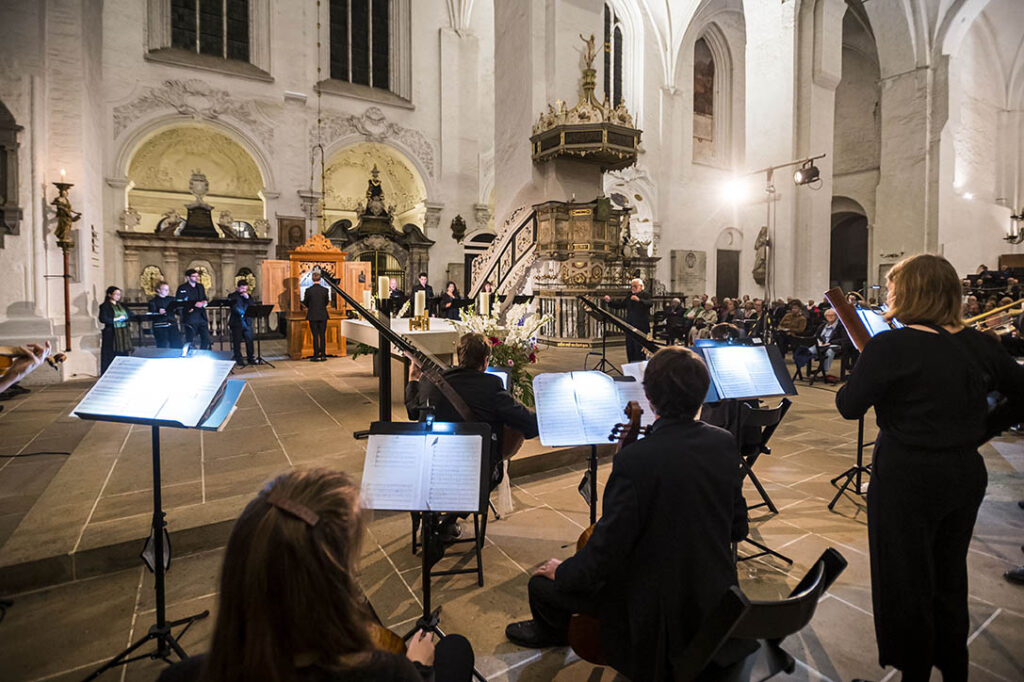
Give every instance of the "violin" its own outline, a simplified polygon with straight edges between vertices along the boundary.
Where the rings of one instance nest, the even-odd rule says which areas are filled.
[[[596,665],[608,665],[601,647],[600,622],[597,617],[586,614],[573,614],[570,620],[568,632],[568,639],[570,647],[580,658]],[[630,401],[624,411],[628,421],[614,426],[609,437],[609,441],[617,441],[616,454],[642,436],[646,435],[649,427],[641,427],[642,409],[636,401]],[[595,529],[595,524],[584,530],[577,540],[577,554],[587,544]]]
[[[369,600],[364,597],[366,608],[369,614],[370,618],[367,624],[371,643],[375,649],[405,656],[407,649],[405,641],[393,631],[385,627]]]
[[[0,346],[0,357],[5,357],[14,358],[27,356],[24,350],[16,346]],[[59,371],[59,365],[66,361],[66,353],[57,353],[49,355],[45,358],[45,362],[56,371]]]

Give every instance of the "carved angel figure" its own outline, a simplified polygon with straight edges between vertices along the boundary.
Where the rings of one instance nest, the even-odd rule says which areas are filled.
[[[72,223],[81,219],[81,213],[72,210],[70,201],[67,195],[68,187],[60,187],[58,196],[51,203],[55,208],[57,223],[55,230],[55,234],[58,244],[62,246],[68,246],[72,245],[71,236]]]

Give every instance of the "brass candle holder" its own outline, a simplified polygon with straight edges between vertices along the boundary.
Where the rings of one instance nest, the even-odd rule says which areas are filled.
[[[425,311],[424,314],[420,316],[414,316],[410,318],[409,327],[410,331],[430,331],[429,316]]]

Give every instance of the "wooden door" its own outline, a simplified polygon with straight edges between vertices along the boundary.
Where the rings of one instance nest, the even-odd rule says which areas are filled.
[[[716,295],[720,302],[724,297],[733,298],[738,296],[740,250],[726,250],[718,249],[717,254],[716,283]]]

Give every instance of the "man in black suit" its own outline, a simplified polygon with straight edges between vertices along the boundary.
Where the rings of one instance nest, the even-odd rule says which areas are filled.
[[[250,320],[246,315],[248,309],[252,302],[248,289],[248,283],[244,278],[236,281],[236,291],[231,293],[228,297],[230,312],[228,325],[230,330],[232,347],[235,362],[242,367],[246,364],[241,355],[241,344],[244,339],[247,354],[246,359],[249,364],[256,364],[253,340],[253,332]]]
[[[434,296],[434,291],[431,286],[427,283],[428,279],[427,273],[421,271],[418,276],[418,280],[416,284],[414,284],[411,290],[411,297],[414,301],[416,292],[421,290],[425,291],[426,303],[426,307],[428,312],[432,309]]]
[[[487,338],[478,333],[467,333],[459,339],[456,350],[459,366],[448,369],[443,376],[473,412],[476,421],[488,423],[491,428],[492,440],[490,469],[492,473],[492,490],[501,480],[503,472],[500,448],[504,428],[510,427],[522,433],[526,439],[537,437],[539,433],[536,414],[521,404],[506,390],[498,376],[486,373],[491,349]],[[465,421],[459,412],[429,380],[420,380],[420,368],[413,362],[405,392],[405,402],[410,419],[418,419],[420,408],[433,405],[435,420],[439,422],[460,422]]]
[[[182,322],[185,332],[186,341],[194,348],[198,340],[200,349],[209,350],[212,346],[206,310],[208,303],[204,285],[199,282],[199,274],[197,270],[191,268],[185,271],[186,281],[178,287],[175,297],[176,302],[182,313]]]
[[[311,276],[312,285],[307,288],[303,296],[302,305],[307,309],[306,320],[308,321],[313,343],[313,355],[310,359],[315,362],[326,361],[326,330],[328,318],[329,293],[327,288],[321,284],[322,274],[318,271],[314,270]]]
[[[643,280],[635,277],[630,283],[631,293],[621,299],[613,299],[609,296],[604,296],[604,301],[614,308],[626,310],[625,321],[640,331],[645,333],[650,331],[650,310],[653,304],[650,293],[645,291]],[[626,347],[628,362],[642,361],[645,357],[642,345],[637,341],[626,334]]]
[[[564,561],[550,559],[534,572],[528,587],[532,620],[509,624],[505,635],[516,644],[535,648],[565,644],[570,614],[587,612],[600,618],[602,649],[610,665],[631,679],[657,682],[674,678],[670,657],[683,651],[728,588],[738,583],[731,543],[746,537],[747,515],[735,438],[728,431],[693,420],[705,397],[710,378],[704,362],[689,349],[672,345],[651,357],[644,376],[644,389],[657,418],[649,435],[626,447],[615,457],[603,498],[603,512],[586,547]]]
[[[810,364],[811,360],[823,357],[823,365],[826,383],[838,381],[836,377],[828,373],[832,362],[850,343],[844,327],[839,322],[837,313],[830,308],[824,311],[824,321],[815,329],[812,345],[799,347],[794,350],[794,362],[798,368]]]

